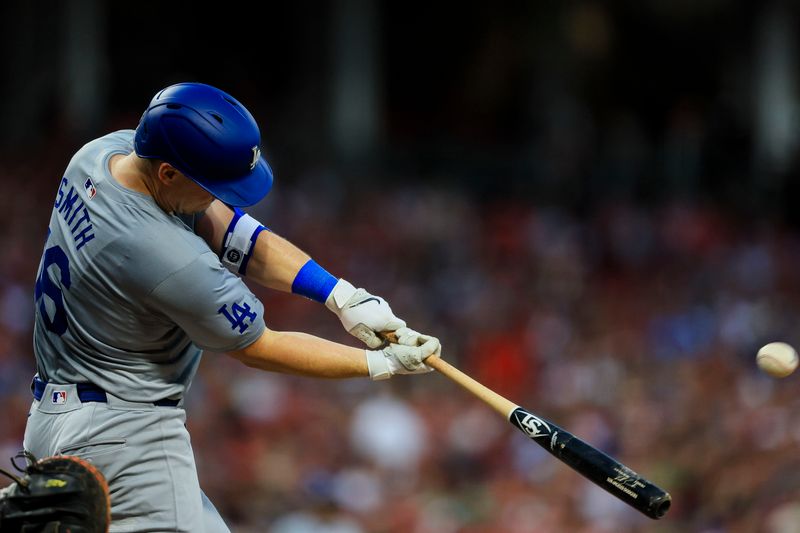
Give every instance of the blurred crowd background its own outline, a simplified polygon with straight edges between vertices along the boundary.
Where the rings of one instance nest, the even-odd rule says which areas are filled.
[[[789,1],[667,0],[476,3],[382,2],[363,0],[199,6],[189,2],[17,1],[2,3],[0,170],[0,234],[4,248],[0,271],[0,466],[21,447],[34,365],[31,350],[32,290],[52,202],[62,171],[73,151],[96,135],[133,126],[154,92],[175,81],[203,81],[227,90],[246,104],[261,123],[265,152],[276,173],[274,190],[251,214],[310,253],[331,272],[384,297],[413,328],[441,337],[446,359],[504,395],[568,429],[669,490],[675,503],[659,523],[643,517],[568,469],[442,376],[431,374],[375,383],[364,380],[322,381],[256,372],[221,354],[207,353],[186,402],[202,486],[236,532],[310,533],[739,532],[797,533],[800,527],[800,376],[774,380],[758,373],[753,360],[760,345],[779,339],[800,346],[800,222],[795,205],[798,188],[798,7]],[[267,324],[274,329],[302,330],[355,345],[327,309],[308,300],[252,287],[265,303]]]

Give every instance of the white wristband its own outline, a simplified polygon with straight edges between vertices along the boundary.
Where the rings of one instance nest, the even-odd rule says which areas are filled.
[[[222,249],[220,256],[221,262],[227,269],[236,274],[245,274],[247,261],[251,253],[258,235],[265,228],[255,218],[237,210],[223,238]]]

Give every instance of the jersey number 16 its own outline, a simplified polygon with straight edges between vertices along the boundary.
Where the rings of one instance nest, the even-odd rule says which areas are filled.
[[[35,284],[35,300],[38,304],[40,313],[47,329],[60,336],[67,330],[67,319],[62,292],[62,288],[69,289],[71,282],[69,267],[69,259],[60,246],[56,245],[47,249],[43,256],[41,270]],[[51,265],[57,265],[59,272],[60,286],[53,281],[48,272]],[[52,318],[49,316],[44,296],[48,297],[53,302],[54,312]]]

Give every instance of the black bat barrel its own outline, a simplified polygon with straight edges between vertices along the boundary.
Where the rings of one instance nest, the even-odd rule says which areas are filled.
[[[519,407],[509,415],[510,422],[557,458],[585,477],[615,496],[653,519],[658,519],[665,515],[671,504],[671,497],[667,492],[643,478],[624,465],[556,425]]]

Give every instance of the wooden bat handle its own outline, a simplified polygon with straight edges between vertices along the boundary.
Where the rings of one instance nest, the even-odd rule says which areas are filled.
[[[425,360],[425,364],[433,368],[482,400],[501,414],[507,420],[511,414],[518,406],[506,398],[490,389],[437,356],[431,356]]]
[[[433,355],[424,360],[425,364],[433,368],[440,373],[453,381],[482,400],[501,414],[505,419],[509,418],[511,414],[518,406],[506,398],[490,389],[437,356]],[[381,336],[389,342],[396,343],[398,339],[394,332],[381,332]]]

